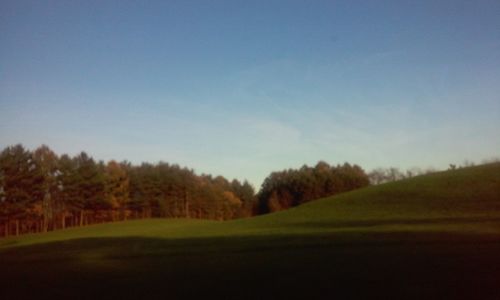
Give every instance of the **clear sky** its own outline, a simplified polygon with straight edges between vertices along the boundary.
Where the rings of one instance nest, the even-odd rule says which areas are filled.
[[[99,160],[126,159],[134,163],[165,161],[194,168],[198,172],[249,180],[257,187],[271,171],[324,161],[334,164],[346,161],[359,164],[368,170],[380,166],[445,168],[450,163],[461,163],[466,159],[478,161],[500,155],[500,1],[201,1],[43,1],[1,0],[0,5],[0,148],[20,142],[31,150],[44,142],[58,153],[76,154],[83,149]]]

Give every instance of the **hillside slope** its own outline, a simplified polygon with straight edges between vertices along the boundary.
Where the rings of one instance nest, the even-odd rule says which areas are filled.
[[[411,298],[495,299],[499,297],[500,254],[500,163],[438,173],[368,188],[311,202],[289,210],[247,219],[223,222],[175,219],[142,220],[98,225],[7,239],[0,241],[0,264],[4,271],[0,273],[0,299],[51,298],[93,299],[116,298],[122,299],[165,298],[308,298]]]
[[[332,229],[349,227],[350,225],[358,227],[397,224],[402,225],[470,223],[493,221],[500,221],[500,163],[495,163],[450,171],[446,171],[366,188],[335,196],[314,201],[292,209],[248,220],[238,221],[246,225],[257,226],[278,226],[287,227],[291,226],[308,228],[317,227]]]
[[[305,233],[319,233],[352,230],[409,230],[446,230],[469,229],[495,232],[499,230],[495,223],[500,220],[500,162],[474,167],[436,173],[358,190],[310,202],[288,210],[246,219],[222,222],[203,220],[169,219],[157,219],[122,222],[69,229],[45,234],[30,235],[0,240],[0,246],[30,244],[69,239],[96,237],[113,237],[136,236],[170,238],[181,238]]]

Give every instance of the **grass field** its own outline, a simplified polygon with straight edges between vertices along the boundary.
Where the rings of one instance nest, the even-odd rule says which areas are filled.
[[[0,240],[0,299],[41,298],[65,299],[128,298],[222,298],[226,299],[245,298],[411,298],[494,299],[500,297],[500,163],[422,176],[397,182],[371,187],[316,201],[282,212],[247,219],[223,222],[174,219],[154,219],[98,225]]]

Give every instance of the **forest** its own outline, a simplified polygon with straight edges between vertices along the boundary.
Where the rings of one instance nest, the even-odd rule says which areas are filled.
[[[297,170],[291,169],[272,173],[267,177],[258,193],[248,181],[228,180],[222,176],[198,175],[191,169],[163,162],[134,165],[128,162],[97,161],[85,152],[72,157],[66,154],[58,155],[47,146],[43,145],[32,151],[19,144],[6,147],[0,154],[0,236],[16,235],[49,231],[71,227],[132,219],[155,218],[188,218],[222,220],[241,218],[285,209],[309,201],[366,186],[370,184],[369,177],[360,166],[347,164],[332,166],[322,160],[313,167],[304,166]]]
[[[258,195],[258,213],[264,213],[273,212],[289,208],[313,200],[364,187],[370,184],[369,177],[360,166],[347,163],[342,165],[332,166],[322,160],[313,167],[303,166],[299,169],[290,169],[278,172],[271,173],[264,181]]]

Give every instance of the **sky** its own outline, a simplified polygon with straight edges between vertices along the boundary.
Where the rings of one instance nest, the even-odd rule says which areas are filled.
[[[1,0],[0,5],[0,148],[19,143],[31,149],[45,143],[56,152],[74,155],[84,150],[98,160],[127,160],[134,163],[163,161],[189,167],[197,172],[249,180],[257,189],[269,172],[315,164],[320,159],[332,164],[347,162],[358,164],[368,171],[376,167],[423,168],[445,168],[451,164],[500,157],[500,1],[192,1],[45,1]]]

